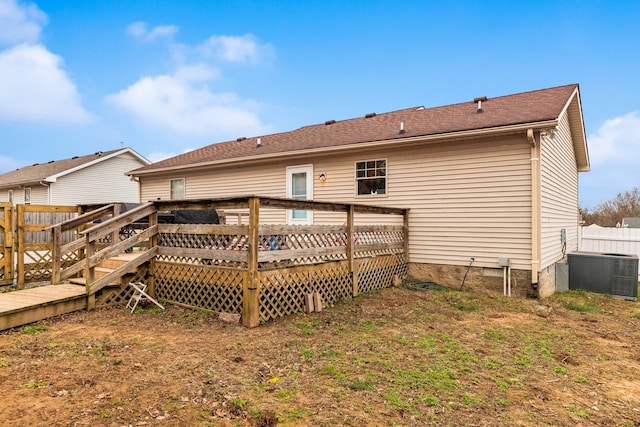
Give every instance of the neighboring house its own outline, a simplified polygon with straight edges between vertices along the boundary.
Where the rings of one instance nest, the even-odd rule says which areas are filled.
[[[547,296],[555,291],[555,264],[563,260],[566,253],[577,249],[579,220],[578,211],[578,173],[590,170],[588,151],[578,84],[564,86],[493,98],[480,97],[468,102],[433,108],[416,107],[382,114],[370,113],[358,118],[307,126],[292,131],[214,144],[131,171],[130,175],[140,180],[142,200],[225,197],[250,194],[409,208],[409,272],[412,277],[458,287],[471,262],[468,282],[502,289],[505,256],[512,270],[514,293]],[[336,218],[322,212],[308,213],[297,211],[283,213],[266,211],[260,214],[261,221],[276,223],[343,223],[344,217]]]
[[[625,228],[640,228],[640,217],[624,217],[622,221],[622,227]]]
[[[0,201],[10,201],[16,204],[69,205],[113,202],[139,202],[139,184],[124,173],[132,169],[148,165],[149,161],[130,148],[124,148],[98,153],[31,165],[0,175]]]

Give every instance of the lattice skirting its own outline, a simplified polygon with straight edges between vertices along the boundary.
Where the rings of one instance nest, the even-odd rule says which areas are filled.
[[[353,297],[353,285],[347,261],[336,261],[320,264],[299,266],[259,272],[259,316],[262,322],[305,311],[305,295],[317,291],[326,305],[343,299]],[[200,264],[186,264],[156,261],[155,296],[173,303],[220,312],[242,313],[243,281],[247,271]],[[356,260],[358,264],[358,280],[359,294],[392,286],[396,280],[404,278],[407,273],[407,265],[403,253]]]
[[[163,298],[170,302],[198,308],[203,308],[215,312],[242,313],[242,289],[245,270],[231,269],[214,266],[194,264],[185,264],[162,262],[156,262],[155,283],[155,298]]]
[[[389,287],[393,285],[395,280],[403,279],[407,274],[407,265],[404,254],[394,254],[396,255],[379,256],[371,258],[358,259],[358,289],[359,293],[364,293]]]
[[[138,269],[134,275],[125,275],[122,279],[122,286],[115,288],[104,288],[96,294],[96,307],[101,307],[127,304],[133,293],[133,289],[128,284],[132,282],[144,282],[148,271],[148,267],[143,267]]]
[[[338,262],[328,262],[318,265],[293,267],[274,271],[260,272],[260,319],[265,321],[292,314],[305,311],[305,295],[314,292],[319,292],[325,304],[352,297],[353,291],[348,264],[345,260]]]

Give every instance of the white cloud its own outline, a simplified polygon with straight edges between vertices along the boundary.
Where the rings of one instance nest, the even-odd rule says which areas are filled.
[[[158,162],[165,159],[177,156],[177,155],[186,153],[190,151],[193,151],[193,148],[187,148],[182,151],[182,153],[168,152],[153,152],[148,155],[144,156],[153,163]]]
[[[82,123],[91,120],[92,116],[84,110],[80,102],[80,98],[75,86],[62,67],[62,59],[58,56],[53,54],[41,45],[28,45],[22,44],[0,52],[0,118],[15,120]]]
[[[21,161],[17,160],[11,157],[0,155],[0,173],[5,173],[17,169],[26,165],[28,163]]]
[[[212,36],[206,40],[203,44],[197,47],[197,50],[206,56],[211,56],[227,62],[236,63],[258,63],[265,59],[270,59],[273,55],[273,47],[267,43],[260,43],[256,37],[251,34],[246,34],[242,36]]]
[[[595,165],[606,163],[615,159],[629,159],[630,156],[635,157],[636,165],[640,157],[640,117],[638,112],[632,112],[625,115],[608,120],[592,135],[588,136],[589,151],[591,163]]]
[[[174,25],[156,26],[149,30],[147,23],[143,22],[135,22],[127,27],[126,32],[134,38],[144,41],[149,42],[161,37],[171,37],[178,32],[178,27]]]
[[[38,40],[42,26],[46,24],[47,20],[47,15],[34,4],[20,5],[14,0],[0,0],[0,44],[13,45],[20,43],[34,43]]]
[[[194,135],[229,136],[266,133],[267,127],[263,125],[255,112],[257,105],[254,101],[240,99],[236,94],[229,92],[214,93],[207,85],[219,75],[219,70],[203,65],[178,68],[174,74],[144,77],[126,89],[106,97],[107,102],[129,112],[149,125],[159,129],[168,129],[177,133]]]
[[[593,207],[608,200],[613,200],[617,194],[629,190],[634,187],[640,186],[640,139],[640,113],[632,112],[606,121],[596,131],[588,136],[589,155],[591,164],[591,171],[580,175],[580,194],[581,206]]]

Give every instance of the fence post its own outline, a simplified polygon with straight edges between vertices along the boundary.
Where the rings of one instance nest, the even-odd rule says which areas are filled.
[[[355,258],[355,243],[354,220],[355,209],[354,205],[349,205],[349,209],[347,213],[347,218],[346,231],[347,237],[346,248],[348,263],[348,265],[352,283],[352,296],[354,297],[359,294],[358,277],[358,268],[357,261]]]
[[[51,280],[51,284],[60,284],[61,268],[61,256],[62,258],[61,249],[62,232],[60,226],[56,226],[51,229],[52,237],[52,263]]]
[[[259,325],[259,295],[258,258],[259,222],[259,213],[260,199],[256,197],[250,197],[248,201],[249,203],[249,242],[247,254],[247,270],[243,284],[242,324],[247,327],[255,327]]]
[[[17,289],[23,289],[25,282],[25,271],[24,258],[25,254],[24,247],[24,242],[25,210],[24,205],[20,204],[17,207],[17,258]]]

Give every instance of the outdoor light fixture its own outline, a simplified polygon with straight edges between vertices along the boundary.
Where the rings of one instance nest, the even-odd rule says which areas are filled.
[[[325,172],[321,172],[319,175],[319,179],[321,183],[324,183],[327,179],[327,174]]]

